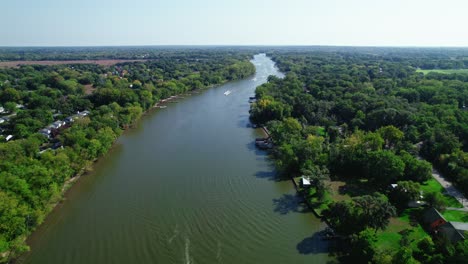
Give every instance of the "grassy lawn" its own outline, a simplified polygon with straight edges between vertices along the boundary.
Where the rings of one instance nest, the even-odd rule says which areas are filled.
[[[410,214],[417,209],[407,209],[398,217],[391,218],[388,226],[386,230],[380,231],[377,235],[377,244],[381,249],[396,250],[400,247],[400,241],[406,231],[408,234],[409,245],[413,250],[417,248],[417,243],[421,240],[428,235],[420,225],[412,226],[410,223]]]
[[[341,181],[330,181],[326,183],[329,186],[330,190],[331,199],[334,201],[337,201],[350,200],[351,198],[352,197],[347,194],[342,192],[341,191],[346,184],[345,182]]]
[[[445,189],[441,186],[439,182],[432,178],[421,185],[421,189],[424,193],[437,192],[444,193]],[[461,208],[462,206],[454,197],[447,195],[443,195],[446,206],[449,207]]]
[[[456,211],[451,210],[447,210],[441,213],[446,219],[447,221],[464,222],[468,222],[468,212]]]
[[[424,70],[418,69],[417,72],[422,72],[423,74],[427,74],[431,72],[433,72],[445,74],[462,73],[468,73],[468,69],[451,69],[443,70],[439,69],[429,70]]]

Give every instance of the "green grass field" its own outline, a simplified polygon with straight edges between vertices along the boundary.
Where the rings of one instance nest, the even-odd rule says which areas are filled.
[[[464,222],[468,222],[468,212],[457,211],[451,210],[447,210],[442,213],[442,214],[446,219],[447,221]]]
[[[426,75],[427,74],[431,72],[439,73],[444,74],[464,73],[468,73],[468,69],[453,69],[441,70],[443,69],[426,70],[418,69],[417,72],[421,72]]]
[[[410,248],[411,247],[414,251],[417,247],[417,243],[421,240],[428,235],[420,225],[412,226],[410,223],[410,215],[418,209],[406,209],[399,217],[391,218],[389,225],[386,230],[377,232],[377,244],[381,249],[394,250],[396,251],[400,246],[400,241],[403,236],[403,232],[409,232],[408,239]]]
[[[444,192],[444,188],[433,178],[421,185],[421,189],[424,193],[437,192],[443,193]],[[461,208],[462,206],[454,197],[446,195],[443,195],[444,200],[447,207],[450,207]]]

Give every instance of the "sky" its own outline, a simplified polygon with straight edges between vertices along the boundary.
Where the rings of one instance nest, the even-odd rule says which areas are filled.
[[[125,0],[0,0],[0,46],[92,46],[145,45],[327,45],[352,46],[468,46],[468,21],[465,14],[468,9],[468,1],[462,0],[273,0]]]

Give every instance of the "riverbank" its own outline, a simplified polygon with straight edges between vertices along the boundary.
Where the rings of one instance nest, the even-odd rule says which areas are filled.
[[[44,222],[47,222],[50,215],[53,211],[57,209],[64,200],[67,195],[67,192],[71,190],[74,185],[82,178],[92,172],[94,168],[94,164],[105,156],[114,149],[116,143],[119,137],[141,119],[142,116],[147,114],[157,106],[163,103],[176,103],[175,99],[185,96],[190,96],[197,93],[200,93],[211,88],[225,84],[227,80],[218,84],[206,86],[186,93],[180,93],[160,100],[155,104],[147,109],[136,119],[134,119],[130,125],[122,127],[123,131],[115,137],[109,149],[107,149],[105,153],[101,154],[98,158],[92,160],[84,161],[84,165],[76,174],[64,181],[63,185],[59,186],[59,191],[48,203],[44,208],[42,214],[43,212],[44,217],[40,219],[34,227],[30,227],[30,230],[26,233],[22,239],[22,243],[30,244],[29,242],[36,231],[36,230],[42,226]],[[5,257],[5,261],[11,258],[13,254],[16,255],[15,253],[7,251],[0,253]],[[27,252],[30,248],[24,248]]]
[[[302,205],[289,181],[274,181],[275,170],[265,153],[256,151],[251,142],[260,134],[248,126],[248,108],[247,99],[258,85],[266,81],[267,76],[276,74],[269,59],[264,56],[256,56],[257,70],[255,82],[250,78],[229,83],[182,100],[176,99],[181,103],[168,103],[166,109],[150,111],[131,129],[126,130],[118,140],[114,151],[96,162],[91,177],[83,177],[68,191],[66,202],[62,203],[59,210],[55,210],[37,232],[30,251],[18,262],[39,264],[58,263],[68,264],[87,263],[132,263],[136,259],[143,263],[176,263],[189,260],[194,263],[294,263],[326,262],[328,258],[324,241],[311,236],[322,228],[322,223],[316,219],[312,213],[302,211]],[[227,90],[233,91],[228,97],[222,94]]]

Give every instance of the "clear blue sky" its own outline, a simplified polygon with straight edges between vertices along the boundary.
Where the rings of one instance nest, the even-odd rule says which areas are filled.
[[[468,9],[468,1],[464,0],[278,0],[236,0],[230,1],[214,0],[19,0],[0,0],[0,46],[72,46],[95,45],[350,45],[405,46],[468,46],[468,21],[465,16]]]

